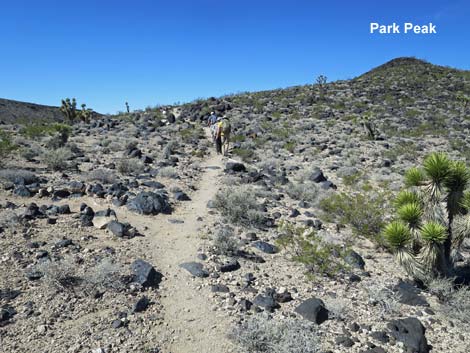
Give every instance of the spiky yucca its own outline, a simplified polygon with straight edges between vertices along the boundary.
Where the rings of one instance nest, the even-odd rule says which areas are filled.
[[[446,154],[435,152],[426,157],[421,168],[415,167],[408,170],[405,175],[405,181],[406,189],[398,194],[394,204],[397,212],[396,220],[392,221],[384,230],[384,236],[390,247],[395,253],[399,262],[409,274],[418,279],[423,279],[430,276],[452,276],[454,268],[453,255],[458,251],[464,239],[470,236],[470,192],[466,191],[470,181],[470,174],[464,162],[451,161]]]

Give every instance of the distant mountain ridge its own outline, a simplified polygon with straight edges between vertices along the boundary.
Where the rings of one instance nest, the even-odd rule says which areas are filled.
[[[31,103],[0,98],[0,123],[28,122],[32,122],[36,120],[46,120],[63,121],[63,116],[59,107],[49,106]]]
[[[412,57],[398,57],[372,69],[350,80],[340,80],[325,84],[330,94],[330,104],[335,103],[337,107],[345,105],[342,110],[360,114],[373,108],[377,110],[387,106],[388,113],[396,115],[398,110],[405,115],[405,110],[418,104],[422,114],[431,113],[435,115],[437,106],[444,110],[457,110],[459,95],[470,96],[470,71],[432,64],[426,61]],[[278,105],[272,100],[283,99],[290,104],[299,104],[305,106],[324,103],[313,98],[312,93],[315,86],[305,85],[255,92],[247,92],[221,98],[226,102],[230,102],[233,106],[249,104],[259,110],[263,104],[271,104]],[[63,117],[59,107],[43,105],[0,98],[0,123],[31,122],[39,120],[63,121]],[[214,108],[200,109],[204,106],[213,106],[211,99],[204,99],[199,102],[183,104],[186,116],[201,117]],[[356,107],[351,110],[351,101],[360,97],[363,102],[356,102]],[[380,111],[376,111],[378,117],[384,114]]]

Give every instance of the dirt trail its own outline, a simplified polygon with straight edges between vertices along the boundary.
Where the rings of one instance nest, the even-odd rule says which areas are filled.
[[[203,283],[200,279],[193,279],[188,272],[178,266],[184,262],[197,260],[196,255],[202,244],[200,229],[204,224],[208,224],[211,217],[207,212],[207,202],[213,198],[219,187],[218,177],[222,170],[222,157],[212,152],[202,165],[203,174],[200,178],[198,188],[191,196],[191,201],[183,202],[178,206],[171,216],[159,215],[155,217],[140,216],[132,213],[123,208],[118,211],[118,218],[122,221],[127,221],[138,229],[142,230],[147,227],[144,232],[149,245],[143,249],[147,258],[152,260],[154,265],[164,274],[165,278],[160,290],[162,295],[161,303],[164,309],[166,338],[169,342],[168,346],[163,348],[165,353],[178,353],[205,352],[224,353],[230,351],[230,343],[226,337],[229,319],[224,312],[212,310],[213,304],[209,287],[205,286],[201,287]],[[183,223],[170,223],[169,219],[185,221]]]
[[[210,287],[203,285],[208,282],[192,277],[187,271],[179,267],[182,262],[199,261],[196,257],[202,245],[201,228],[207,224],[212,224],[213,215],[208,214],[207,202],[212,199],[220,186],[220,178],[223,168],[223,158],[211,148],[210,154],[201,165],[202,175],[200,175],[197,190],[190,195],[191,200],[179,203],[171,215],[144,216],[128,211],[126,207],[114,208],[120,221],[129,223],[143,233],[144,237],[138,237],[126,241],[128,246],[138,250],[143,258],[153,264],[157,270],[163,273],[164,279],[159,289],[164,315],[164,324],[155,335],[164,341],[162,348],[162,353],[229,353],[234,349],[226,335],[230,327],[230,319],[225,311],[213,311],[214,303],[211,297]],[[96,210],[104,209],[110,205],[107,201],[86,196],[78,199],[64,199],[54,204],[69,204],[72,210],[78,212],[81,203],[85,202]],[[37,204],[50,204],[50,200],[34,199]],[[183,223],[171,223],[170,220],[179,220]],[[18,201],[14,198],[7,197],[7,201]],[[210,133],[207,128],[206,133],[209,139]]]

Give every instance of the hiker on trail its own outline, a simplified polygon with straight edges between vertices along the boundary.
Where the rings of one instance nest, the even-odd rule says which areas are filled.
[[[215,140],[216,124],[216,123],[218,119],[214,112],[211,112],[211,114],[208,119],[208,125],[210,128],[211,134],[213,141]]]
[[[225,156],[227,153],[229,148],[229,144],[231,129],[231,125],[229,119],[225,116],[217,119],[215,139],[216,146],[216,150],[218,154],[222,154]]]

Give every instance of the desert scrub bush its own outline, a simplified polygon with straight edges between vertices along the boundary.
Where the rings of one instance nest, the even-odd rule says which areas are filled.
[[[108,258],[104,258],[94,266],[90,267],[83,275],[83,284],[87,293],[92,293],[98,290],[107,290],[120,291],[125,288],[125,284],[123,280],[123,276],[124,270],[121,265],[114,262]]]
[[[290,222],[282,221],[279,225],[280,236],[276,239],[276,244],[282,248],[288,251],[293,261],[296,261],[306,266],[308,277],[313,277],[317,274],[324,276],[333,277],[339,272],[348,269],[344,259],[350,249],[347,245],[340,245],[325,241],[319,236],[318,236],[313,228],[302,226],[298,226]]]
[[[42,162],[46,164],[48,168],[54,171],[58,171],[67,169],[69,167],[68,162],[72,158],[72,153],[69,148],[62,147],[54,150],[45,150],[42,154]]]
[[[3,169],[1,170],[0,171],[0,180],[8,181],[10,182],[24,184],[31,184],[36,182],[39,180],[37,176],[32,172],[27,170],[15,169]]]
[[[140,161],[135,159],[127,158],[123,158],[119,160],[117,164],[117,168],[118,172],[124,175],[137,175],[143,172],[144,170],[144,164]]]
[[[350,302],[349,302],[345,299],[341,297],[337,297],[335,298],[331,298],[326,300],[326,306],[329,312],[329,317],[342,321],[348,318],[348,313],[351,306]]]
[[[10,153],[16,149],[16,147],[12,141],[11,138],[10,134],[1,129],[0,130],[0,165],[2,165],[2,163],[5,157],[7,157]]]
[[[173,167],[169,166],[165,167],[162,167],[162,168],[158,170],[158,175],[161,177],[167,178],[176,179],[179,177],[177,169]]]
[[[82,279],[77,274],[77,264],[70,258],[65,258],[59,261],[44,261],[35,266],[35,271],[38,271],[42,275],[41,279],[42,283],[49,289],[53,290],[56,292],[64,292],[66,291],[75,292],[76,287],[81,283]]]
[[[230,337],[239,347],[241,352],[256,353],[268,352],[271,353],[317,353],[321,352],[321,348],[316,328],[313,324],[304,320],[289,318],[279,320],[271,319],[263,315],[259,314],[249,318],[240,325],[235,327]]]
[[[69,125],[58,123],[42,123],[44,124],[36,123],[28,124],[24,126],[24,127],[20,129],[20,134],[30,139],[34,140],[38,140],[45,136],[52,136],[56,134],[63,135],[63,139],[67,140],[71,133],[72,129]]]
[[[380,311],[379,315],[382,320],[386,316],[396,314],[400,312],[401,305],[400,300],[401,299],[400,294],[395,292],[390,288],[384,285],[376,284],[372,284],[367,287],[368,300],[370,304],[378,307]]]
[[[291,198],[295,200],[299,200],[311,202],[315,202],[318,200],[319,192],[319,187],[314,183],[309,181],[301,182],[292,181],[287,184],[285,191]]]
[[[200,126],[194,125],[191,127],[185,128],[178,131],[178,133],[180,137],[183,142],[188,143],[193,141],[197,141],[204,138],[205,136],[204,130]]]
[[[98,181],[105,184],[111,184],[115,183],[117,179],[116,175],[112,171],[103,169],[96,169],[89,172],[86,178],[87,181]]]
[[[216,193],[214,201],[214,206],[231,222],[238,225],[249,226],[261,226],[264,222],[264,212],[261,211],[262,207],[257,200],[256,191],[251,187],[244,185],[238,185],[240,186],[225,187],[221,189]]]
[[[255,154],[252,148],[233,148],[232,150],[232,154],[239,157],[244,161],[247,162],[251,162]]]
[[[20,149],[19,153],[21,157],[28,161],[33,161],[34,159],[35,158],[39,156],[38,148],[37,146],[35,147],[24,147]]]
[[[398,194],[394,203],[396,211],[395,219],[384,229],[384,236],[389,246],[394,252],[398,261],[410,275],[419,280],[423,280],[429,277],[453,277],[455,270],[453,257],[459,250],[464,240],[470,236],[470,191],[466,190],[470,180],[470,174],[464,162],[450,160],[446,154],[437,152],[429,155],[425,158],[421,168],[413,167],[405,173],[405,189]]]
[[[172,140],[173,141],[169,141],[165,146],[163,150],[163,155],[165,159],[169,159],[171,155],[175,152],[178,146],[178,144],[177,142]]]
[[[384,208],[386,204],[386,198],[384,194],[364,193],[356,193],[352,194],[340,193],[333,193],[323,199],[318,203],[322,212],[322,219],[328,222],[336,222],[342,225],[350,224],[355,235],[366,237],[381,246],[385,244],[381,231],[384,224]]]
[[[239,248],[239,244],[235,236],[233,229],[229,227],[222,227],[217,229],[213,238],[213,248],[215,253],[219,255],[234,255],[238,252]]]
[[[440,309],[445,316],[450,319],[457,320],[468,327],[470,324],[470,288],[467,286],[459,286],[452,291],[447,297],[444,302],[443,305]]]

